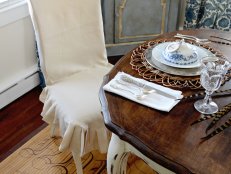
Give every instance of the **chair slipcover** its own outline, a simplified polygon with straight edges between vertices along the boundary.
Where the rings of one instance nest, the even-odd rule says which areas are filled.
[[[43,90],[40,99],[44,104],[43,110],[41,114],[43,116],[43,120],[50,124],[55,128],[59,127],[59,133],[63,138],[59,148],[62,151],[67,149],[71,149],[79,173],[82,173],[81,162],[80,156],[92,150],[97,149],[105,153],[107,150],[109,139],[106,128],[103,122],[100,103],[98,97],[98,92],[104,76],[112,67],[107,61],[105,45],[104,41],[103,28],[100,0],[28,0],[28,4],[38,46],[41,68],[45,78],[46,86]]]

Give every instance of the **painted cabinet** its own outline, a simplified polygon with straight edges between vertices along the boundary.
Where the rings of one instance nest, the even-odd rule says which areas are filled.
[[[105,39],[106,43],[108,56],[119,55],[123,55],[136,46],[141,43],[165,32],[175,31],[178,27],[180,0],[102,0],[102,9],[104,24]]]

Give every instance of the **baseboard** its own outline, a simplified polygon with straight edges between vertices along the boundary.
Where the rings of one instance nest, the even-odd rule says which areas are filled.
[[[39,85],[39,76],[37,71],[32,74],[19,81],[5,90],[0,93],[0,109],[4,107],[21,96],[29,91],[35,87]]]

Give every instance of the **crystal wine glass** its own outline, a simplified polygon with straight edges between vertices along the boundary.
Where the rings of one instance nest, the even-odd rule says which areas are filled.
[[[201,60],[202,62],[201,70],[200,79],[201,84],[205,90],[206,95],[205,98],[194,103],[194,107],[201,113],[206,114],[210,114],[214,113],[218,111],[218,107],[216,103],[212,101],[211,94],[219,88],[222,82],[227,71],[230,67],[230,63],[225,59],[220,57],[208,56],[210,57],[206,57]]]

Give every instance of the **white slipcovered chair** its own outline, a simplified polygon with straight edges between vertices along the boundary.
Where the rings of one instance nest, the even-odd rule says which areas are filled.
[[[98,96],[98,92],[104,76],[112,67],[107,60],[104,39],[102,18],[100,0],[28,0],[29,10],[35,32],[38,48],[42,72],[45,78],[46,85],[41,94],[40,99],[44,104],[42,114],[43,120],[50,124],[52,128],[52,136],[59,134],[63,137],[59,150],[62,151],[69,149],[72,153],[77,169],[78,174],[82,174],[81,156],[93,150],[98,149],[103,153],[107,152],[109,140],[108,133],[103,121],[101,113],[101,108]]]

